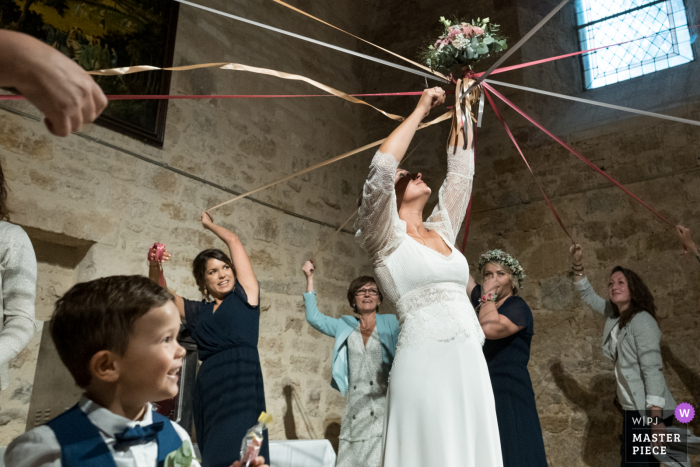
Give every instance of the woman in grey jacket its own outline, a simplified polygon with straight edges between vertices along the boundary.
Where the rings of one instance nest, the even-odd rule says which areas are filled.
[[[582,247],[574,244],[570,249],[576,286],[585,302],[606,318],[603,336],[603,354],[614,362],[617,385],[617,399],[624,412],[621,451],[621,466],[631,466],[640,467],[659,464],[652,454],[660,454],[667,427],[671,425],[676,404],[666,384],[662,371],[662,359],[660,349],[661,332],[655,317],[656,308],[652,294],[639,276],[629,269],[617,266],[612,270],[608,284],[608,301],[597,295],[585,275],[582,260]],[[632,433],[640,435],[643,440],[649,435],[652,443],[633,442]]]

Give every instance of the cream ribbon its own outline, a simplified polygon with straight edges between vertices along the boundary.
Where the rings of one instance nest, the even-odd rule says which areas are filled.
[[[390,54],[411,64],[431,73],[445,80],[449,81],[449,78],[442,74],[425,66],[404,57],[361,38],[309,14],[284,2],[280,0],[272,0],[275,2],[322,23],[328,26],[340,31]]]
[[[303,81],[329,93],[353,103],[366,105],[374,109],[389,118],[400,122],[404,121],[405,117],[386,112],[362,100],[356,98],[348,94],[321,83],[300,75],[292,74],[269,69],[249,66],[236,63],[208,63],[194,65],[164,68],[160,68],[151,66],[137,66],[98,70],[88,72],[88,74],[100,76],[106,76],[123,75],[147,71],[159,70],[174,71],[184,71],[202,68],[215,67],[225,70],[244,71],[272,76],[283,79]]]
[[[278,184],[309,172],[321,167],[328,165],[348,157],[361,152],[367,149],[381,145],[387,138],[382,139],[324,161],[286,176],[224,202],[205,210],[208,212],[251,195]],[[416,130],[422,129],[452,118],[454,110],[451,110],[429,122],[421,123]]]

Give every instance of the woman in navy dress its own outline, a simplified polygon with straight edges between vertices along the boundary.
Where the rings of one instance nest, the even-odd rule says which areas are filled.
[[[255,425],[261,412],[265,410],[264,386],[257,347],[258,342],[260,310],[259,301],[259,286],[247,254],[237,235],[215,224],[207,213],[202,213],[203,227],[213,232],[228,246],[230,257],[220,250],[208,249],[199,253],[193,262],[193,274],[204,299],[200,301],[184,299],[174,293],[180,314],[197,344],[201,365],[197,376],[194,394],[194,419],[197,441],[202,457],[202,467],[228,467],[239,458],[241,443],[248,429]],[[151,260],[149,277],[157,283],[159,276],[159,264]],[[260,454],[269,463],[269,445],[266,432]],[[170,254],[165,252],[162,260],[169,260]]]
[[[468,290],[472,303],[477,311],[486,339],[483,349],[491,380],[495,401],[504,467],[547,467],[546,455],[531,381],[527,366],[529,360],[531,340],[534,333],[532,311],[518,293],[525,275],[518,261],[500,250],[491,250],[480,257],[479,268],[483,278],[483,288],[470,276]]]

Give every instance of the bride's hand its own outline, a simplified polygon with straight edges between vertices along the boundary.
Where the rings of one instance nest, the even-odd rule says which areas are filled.
[[[439,87],[435,87],[433,88],[429,88],[424,90],[415,111],[420,113],[423,118],[428,115],[431,109],[445,102],[445,91]]]

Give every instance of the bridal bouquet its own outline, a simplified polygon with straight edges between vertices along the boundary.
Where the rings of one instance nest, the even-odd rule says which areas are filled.
[[[469,23],[456,20],[450,21],[441,16],[440,21],[444,28],[444,32],[435,42],[420,52],[420,59],[433,70],[449,73],[459,68],[463,71],[470,70],[474,64],[485,58],[494,56],[507,48],[506,38],[499,34],[500,25],[490,23],[489,18],[478,19]]]

